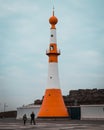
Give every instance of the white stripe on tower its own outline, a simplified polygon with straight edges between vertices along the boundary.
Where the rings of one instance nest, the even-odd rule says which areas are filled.
[[[57,43],[57,42],[56,39],[57,41],[56,36],[56,29],[51,29],[50,32],[50,43]]]
[[[58,67],[58,63],[52,62],[50,62],[48,68],[48,80],[47,87],[50,88],[59,88],[60,87],[59,78]]]

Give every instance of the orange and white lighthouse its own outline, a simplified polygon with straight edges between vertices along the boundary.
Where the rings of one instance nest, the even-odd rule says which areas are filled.
[[[58,56],[60,55],[60,51],[57,48],[56,30],[55,24],[56,25],[58,21],[58,20],[54,15],[54,9],[53,11],[53,15],[50,17],[49,22],[51,24],[50,33],[50,41],[49,48],[46,52],[46,54],[49,58],[48,63],[49,64],[48,67],[48,76],[47,89],[46,89],[42,104],[40,110],[38,114],[38,118],[43,118],[47,117],[45,118],[61,117],[68,117],[68,113],[65,105],[64,102],[61,91],[60,86],[59,78],[58,67]]]

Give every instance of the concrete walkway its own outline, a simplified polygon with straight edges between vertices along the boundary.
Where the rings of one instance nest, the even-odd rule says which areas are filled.
[[[40,120],[36,121],[36,125],[30,125],[30,121],[27,121],[27,123],[24,127],[23,122],[22,120],[18,120],[11,118],[7,118],[5,119],[0,119],[0,130],[35,130],[33,129],[38,130],[104,130],[104,121],[88,121],[72,120],[47,120],[49,121],[44,120]]]

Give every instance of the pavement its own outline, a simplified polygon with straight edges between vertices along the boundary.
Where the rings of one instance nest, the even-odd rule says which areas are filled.
[[[24,127],[23,122],[22,120],[17,120],[14,118],[2,118],[4,119],[0,119],[0,130],[104,130],[104,120],[100,121],[98,120],[94,121],[88,120],[84,121],[86,120],[81,121],[83,120],[63,120],[65,119],[61,120],[36,120],[36,125],[30,125],[30,123],[29,119]]]

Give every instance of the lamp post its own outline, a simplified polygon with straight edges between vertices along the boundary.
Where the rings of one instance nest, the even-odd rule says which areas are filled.
[[[0,102],[0,107],[1,107],[1,103]],[[1,111],[1,110],[0,108],[0,113]]]
[[[8,107],[6,103],[4,103],[4,113],[6,109],[6,107]]]

